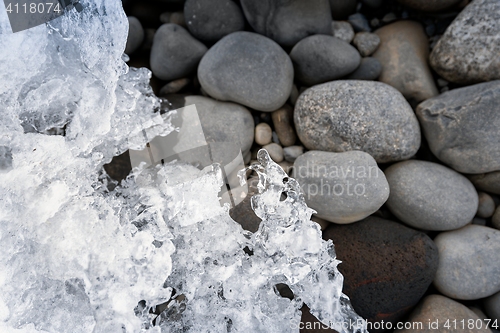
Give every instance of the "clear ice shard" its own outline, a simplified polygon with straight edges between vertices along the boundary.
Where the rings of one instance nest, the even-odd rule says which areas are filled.
[[[0,242],[0,332],[103,332],[297,332],[301,306],[304,302],[322,322],[341,324],[350,321],[358,326],[341,325],[339,332],[364,332],[361,320],[350,307],[347,297],[341,293],[343,279],[338,270],[332,242],[322,241],[319,227],[310,220],[311,210],[306,206],[297,183],[272,162],[265,151],[259,153],[260,165],[253,167],[260,177],[260,193],[252,198],[253,209],[264,220],[256,234],[247,233],[228,215],[228,207],[219,205],[219,193],[223,180],[221,168],[216,164],[199,169],[190,164],[174,161],[141,169],[141,164],[121,183],[113,182],[103,170],[103,165],[128,149],[142,150],[147,142],[142,134],[147,128],[149,135],[164,136],[175,130],[167,114],[161,115],[161,101],[155,97],[149,85],[151,74],[147,69],[129,69],[122,59],[127,35],[127,20],[119,0],[80,0],[83,11],[72,10],[46,24],[15,33],[11,32],[4,6],[0,6]],[[292,300],[279,296],[276,285],[287,285],[294,295]]]

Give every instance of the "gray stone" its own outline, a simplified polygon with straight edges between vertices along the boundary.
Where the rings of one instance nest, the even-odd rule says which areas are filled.
[[[126,46],[124,53],[129,55],[136,51],[142,43],[144,39],[145,34],[142,25],[136,17],[130,16],[128,18],[129,28]]]
[[[356,11],[357,4],[357,0],[329,0],[331,9],[332,17],[334,20],[345,19]]]
[[[487,298],[483,301],[484,308],[490,319],[500,321],[500,292]]]
[[[475,0],[468,5],[456,18],[436,44],[430,56],[430,63],[436,72],[448,81],[459,83],[474,83],[500,79],[500,38],[500,0]]]
[[[282,108],[273,112],[272,115],[273,124],[278,137],[281,144],[286,147],[295,144],[296,138],[296,134],[293,128],[293,108],[285,104]]]
[[[475,225],[469,225],[460,229],[441,233],[434,239],[439,251],[439,266],[434,281],[434,285],[441,293],[454,299],[469,300],[474,300],[490,296],[500,291],[500,281],[498,277],[500,273],[500,262],[497,257],[500,252],[500,231],[487,227]]]
[[[371,28],[368,22],[368,21],[364,15],[360,13],[355,13],[357,14],[349,15],[348,20],[353,27],[356,32],[363,31],[370,32]]]
[[[151,69],[154,75],[159,78],[166,81],[171,81],[188,76],[194,72],[200,60],[207,50],[206,46],[194,38],[182,27],[176,24],[171,23],[167,24],[163,24],[157,31],[154,37],[153,45],[151,51],[150,59]]]
[[[428,39],[420,23],[409,21],[399,21],[394,23],[387,25],[374,32],[380,37],[381,43],[373,57],[379,60],[382,66],[382,71],[379,80],[392,86],[399,90],[409,101],[417,103],[439,94],[431,72],[427,64],[427,60],[429,52],[429,48]]]
[[[353,43],[356,47],[361,55],[361,56],[366,57],[372,54],[379,47],[380,41],[380,37],[374,33],[364,32],[358,32],[354,38]]]
[[[362,58],[359,67],[353,72],[346,77],[346,79],[361,80],[376,80],[380,75],[382,71],[382,66],[379,61],[375,58],[371,57],[365,57],[367,58]]]
[[[286,101],[290,95],[293,83],[294,72],[292,63],[289,57],[280,46],[270,39],[252,32],[235,32],[221,39],[203,57],[198,68],[198,77],[201,85],[208,94],[216,99],[236,102],[260,111],[273,111],[281,107]]]
[[[353,39],[355,34],[351,24],[349,22],[345,21],[332,21],[332,35],[348,43],[350,43]]]
[[[169,94],[175,94],[182,90],[184,88],[190,83],[190,79],[188,78],[182,78],[170,82],[164,86],[160,89],[159,96],[165,96]]]
[[[425,101],[418,105],[416,112],[431,150],[436,157],[456,170],[463,173],[477,174],[500,170],[500,113],[497,108],[500,103],[500,80],[489,82],[452,90]]]
[[[309,207],[317,211],[317,216],[328,221],[344,224],[358,221],[377,211],[389,197],[389,186],[383,173],[378,167],[374,159],[369,155],[360,151],[353,151],[341,153],[336,153],[317,151],[310,151],[297,158],[294,164],[293,176],[299,183],[304,193],[305,200]]]
[[[394,164],[385,170],[385,174],[389,183],[391,193],[387,202],[387,206],[394,215],[403,222],[415,228],[427,230],[452,230],[460,228],[471,222],[475,215],[478,208],[478,195],[473,185],[467,178],[456,172],[439,164],[425,161],[411,160]]]
[[[294,64],[296,78],[307,86],[311,86],[340,78],[352,72],[359,66],[361,58],[359,54],[355,48],[346,42],[336,37],[324,35],[316,35],[305,38],[296,44],[290,53],[290,57]]]
[[[393,332],[398,333],[460,333],[492,333],[489,329],[485,327],[485,323],[481,321],[481,326],[475,324],[482,319],[475,313],[462,304],[444,296],[440,295],[430,295],[425,297],[413,311],[407,321],[412,324],[406,329],[398,329]],[[473,323],[472,328],[468,327],[469,322]]]
[[[262,147],[268,151],[269,155],[274,162],[279,163],[283,161],[284,160],[284,156],[283,149],[279,144],[275,143],[271,143]]]
[[[284,155],[285,160],[289,162],[295,162],[296,159],[304,153],[304,148],[301,146],[288,146],[290,147],[286,147],[283,149]]]
[[[495,194],[500,194],[500,170],[495,172],[487,173],[484,174],[468,175],[469,180],[480,190]]]
[[[266,145],[272,142],[272,131],[271,126],[264,122],[258,124],[255,128],[255,142],[260,145]]]
[[[302,39],[310,35],[319,34],[330,34],[331,24],[332,19],[328,0],[302,1],[304,0],[241,0],[241,4],[245,15],[252,28],[258,33],[266,36],[274,40],[281,45],[290,47],[294,45]]]
[[[397,0],[401,3],[407,6],[418,10],[425,11],[431,11],[429,12],[439,11],[448,8],[457,4],[463,0]]]
[[[194,37],[207,42],[215,42],[219,40],[223,37],[233,32],[243,30],[245,25],[244,16],[239,6],[233,0],[186,0],[184,7],[184,13],[188,29]]]
[[[495,211],[492,217],[492,226],[497,229],[500,230],[500,206],[498,206]]]
[[[486,193],[482,192],[478,192],[479,202],[477,213],[476,215],[481,218],[488,218],[492,216],[495,211],[495,203],[492,197]]]
[[[382,163],[403,160],[412,157],[417,151],[420,146],[420,130],[418,122],[409,104],[397,90],[383,83],[371,81],[348,80],[331,82],[312,87],[301,94],[296,104],[294,114],[295,127],[300,140],[309,150],[318,150],[336,152],[355,150],[361,150],[373,156],[377,162]]]

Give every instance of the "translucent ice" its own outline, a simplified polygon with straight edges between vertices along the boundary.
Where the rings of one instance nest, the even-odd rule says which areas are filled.
[[[221,170],[217,164],[200,170],[191,165],[175,161],[146,168],[140,164],[127,179],[118,184],[105,175],[103,165],[128,149],[142,150],[147,144],[142,132],[164,136],[176,129],[169,121],[169,113],[160,115],[161,101],[155,97],[149,86],[150,72],[146,69],[129,69],[122,59],[127,33],[127,20],[119,0],[81,0],[84,10],[72,10],[47,24],[12,34],[4,8],[0,6],[0,242],[0,332],[7,332],[235,332],[298,332],[290,325],[300,320],[299,309],[304,302],[321,321],[337,323],[358,319],[342,292],[342,277],[338,271],[332,243],[323,241],[318,227],[310,219],[311,211],[305,204],[297,184],[269,159],[265,151],[259,154],[261,165],[253,168],[259,173],[261,193],[253,198],[253,208],[264,221],[255,235],[246,232],[229,217],[227,206],[220,207],[218,195],[223,180]],[[292,300],[279,296],[277,285],[287,285],[294,295]],[[338,329],[347,332],[356,329]]]

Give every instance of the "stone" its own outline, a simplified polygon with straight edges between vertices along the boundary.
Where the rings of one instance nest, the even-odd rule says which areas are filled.
[[[284,159],[289,162],[293,163],[296,159],[304,153],[304,148],[301,146],[288,146],[290,147],[286,147],[283,149],[284,155]]]
[[[349,22],[345,21],[332,21],[332,35],[348,43],[350,43],[353,39],[355,35],[354,30]]]
[[[375,31],[381,40],[379,48],[372,56],[381,62],[382,70],[379,80],[392,86],[399,90],[408,100],[417,103],[439,94],[431,72],[427,63],[429,52],[428,40],[421,24],[416,22],[407,21],[399,21],[385,26]]]
[[[356,13],[349,16],[348,19],[349,22],[353,27],[356,32],[363,31],[370,32],[371,28],[368,22],[368,21],[364,15],[360,13]]]
[[[394,333],[445,333],[449,332],[478,333],[491,333],[491,331],[485,327],[486,323],[475,313],[462,304],[447,297],[440,295],[434,294],[425,297],[414,310],[411,314],[408,320],[411,328],[395,330]],[[481,325],[476,325],[477,321],[481,321]],[[472,322],[472,329],[467,325]],[[464,327],[461,326],[464,322]]]
[[[346,77],[346,79],[359,80],[376,80],[380,75],[382,71],[382,66],[379,61],[375,58],[371,57],[365,57],[367,58],[362,58],[359,67],[353,72]]]
[[[282,46],[291,47],[304,38],[310,35],[319,34],[331,34],[331,23],[332,19],[328,0],[318,0],[311,2],[307,2],[300,0],[290,0],[286,1],[276,0],[241,0],[241,4],[246,18],[253,29],[258,33],[266,36],[272,39]]]
[[[255,33],[247,32],[235,32],[221,39],[205,54],[198,67],[198,77],[201,85],[208,94],[216,99],[226,101],[232,101],[260,111],[274,111],[281,107],[289,97],[292,89],[294,72],[292,63],[288,55],[280,46],[270,39]]]
[[[284,156],[283,149],[279,144],[275,143],[271,143],[269,144],[262,147],[262,148],[267,150],[271,158],[274,162],[279,163],[283,161],[284,160]]]
[[[237,205],[233,207],[229,210],[229,214],[233,220],[237,222],[241,225],[244,230],[247,230],[253,233],[257,231],[262,220],[255,214],[251,206],[251,197],[254,195],[259,193],[257,188],[258,182],[258,177],[254,177],[247,180],[248,192],[246,197]]]
[[[156,31],[153,42],[150,58],[150,63],[153,74],[161,80],[170,81],[186,77],[192,74],[196,69],[200,60],[207,51],[206,46],[191,36],[187,30],[177,24],[169,23],[163,25]]]
[[[390,187],[390,195],[386,205],[398,219],[412,227],[425,230],[441,231],[459,229],[472,221],[478,208],[478,195],[473,185],[467,178],[453,170],[436,163],[417,160],[410,160],[394,164],[384,170]]]
[[[361,55],[361,56],[366,57],[372,54],[379,46],[380,42],[380,38],[377,34],[366,32],[358,32],[354,38],[353,43],[356,47]]]
[[[476,215],[481,218],[488,218],[492,216],[494,214],[495,210],[495,203],[492,197],[486,193],[482,192],[478,192],[479,202],[479,203]]]
[[[170,82],[164,86],[160,89],[159,96],[165,96],[169,94],[175,94],[177,93],[187,86],[191,81],[189,78],[182,78]]]
[[[211,43],[218,41],[223,37],[233,32],[243,30],[245,25],[245,20],[242,12],[240,8],[234,1],[228,0],[186,0],[184,7],[184,14],[188,28],[193,36],[203,41]]]
[[[435,287],[444,295],[455,299],[466,300],[474,300],[490,296],[500,291],[500,281],[498,277],[500,273],[500,262],[497,257],[500,252],[500,230],[476,225],[469,225],[457,230],[442,232],[434,239],[439,251],[439,264],[434,283]]]
[[[343,224],[359,221],[378,210],[385,202],[389,195],[389,186],[383,173],[378,167],[374,159],[369,155],[360,151],[352,151],[340,153],[317,151],[310,151],[297,157],[294,163],[294,178],[300,183],[307,205],[317,212],[317,216],[328,221]]]
[[[272,142],[272,130],[269,124],[263,122],[258,124],[255,128],[255,142],[260,145],[266,145]]]
[[[336,37],[324,35],[314,35],[303,39],[295,45],[290,53],[290,57],[294,64],[296,78],[306,86],[310,86],[338,79],[353,72],[359,66],[361,58],[357,50],[352,46],[346,42]]]
[[[331,9],[332,17],[334,20],[347,19],[348,16],[352,14],[356,11],[357,4],[357,0],[329,0]]]
[[[126,46],[124,53],[129,55],[135,52],[139,47],[142,43],[144,39],[145,33],[141,23],[136,17],[128,16],[129,28]]]
[[[349,297],[354,308],[359,315],[371,322],[395,322],[402,319],[424,294],[431,283],[434,277],[438,263],[438,255],[436,247],[432,240],[425,234],[395,222],[375,217],[369,217],[362,221],[347,225],[332,225],[325,230],[323,234],[324,239],[333,241],[338,259],[343,262],[337,267],[344,277],[344,283],[343,292]]]
[[[282,146],[287,147],[295,144],[296,140],[296,135],[295,131],[293,127],[293,108],[285,104],[283,107],[277,110],[272,113],[272,119],[274,127],[280,142]]]
[[[299,92],[297,86],[294,84],[293,84],[291,93],[289,99],[290,104],[294,106],[299,96]]]
[[[337,152],[360,150],[372,155],[378,163],[393,162],[410,158],[416,153],[420,146],[420,130],[418,122],[410,105],[398,91],[390,86],[380,82],[351,80],[345,81],[340,80],[315,86],[303,92],[297,101],[294,112],[295,127],[299,138],[307,149]]]
[[[483,173],[485,174],[468,175],[469,180],[480,190],[485,191],[491,193],[500,195],[500,171],[495,171],[497,172]]]
[[[430,64],[437,73],[448,81],[463,84],[468,84],[500,79],[500,59],[498,55],[500,51],[500,2],[496,0],[474,0],[457,16],[434,47],[430,56]]]
[[[289,175],[290,176],[291,176],[293,172],[293,163],[289,162],[285,160],[277,164]]]
[[[500,230],[500,206],[498,206],[495,211],[492,217],[492,226],[497,229]]]
[[[418,10],[431,12],[443,10],[458,4],[463,0],[398,0],[401,4]]]
[[[499,292],[487,298],[483,301],[483,304],[484,308],[490,319],[498,321],[500,321],[500,292]]]
[[[489,82],[452,90],[430,99],[418,105],[416,112],[432,153],[443,162],[462,173],[477,174],[500,170],[500,124],[500,114],[497,109],[500,102],[500,80]]]

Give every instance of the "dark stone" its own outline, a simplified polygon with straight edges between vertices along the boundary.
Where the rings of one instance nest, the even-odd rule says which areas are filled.
[[[128,18],[129,24],[129,28],[126,46],[124,53],[129,55],[136,51],[142,43],[145,35],[144,30],[139,20],[136,17],[130,16]]]
[[[352,72],[359,66],[361,58],[359,54],[355,48],[346,42],[336,37],[324,35],[316,35],[305,38],[296,44],[290,53],[290,57],[294,63],[296,78],[307,86],[310,86],[334,80],[342,77]]]
[[[251,232],[255,232],[258,230],[261,220],[254,212],[251,206],[251,197],[254,195],[259,193],[257,187],[258,182],[258,178],[252,178],[247,180],[248,190],[247,196],[239,204],[234,207],[230,209],[229,214],[231,218],[240,224],[244,230],[247,230]]]
[[[376,80],[380,75],[382,71],[382,66],[379,61],[375,58],[369,57],[365,57],[367,58],[362,58],[359,66],[356,70],[346,77],[346,79],[361,80]]]
[[[120,181],[126,178],[130,173],[132,169],[129,151],[127,150],[126,152],[120,155],[113,157],[111,162],[103,166],[107,174],[113,179],[117,181]]]
[[[421,232],[416,231],[395,222],[374,217],[370,217],[362,221],[347,225],[332,225],[324,231],[323,236],[325,240],[332,239],[334,244],[337,258],[343,262],[337,267],[344,277],[344,287],[343,292],[349,297],[356,312],[361,316],[371,322],[389,321],[395,322],[401,319],[421,298],[433,280],[438,264],[438,254],[436,246],[428,236]]]
[[[372,54],[379,47],[380,41],[380,37],[374,33],[364,32],[358,32],[354,38],[353,43],[356,47],[361,55],[361,56],[366,57]]]
[[[477,174],[500,170],[500,113],[498,109],[500,102],[500,80],[489,82],[452,90],[425,101],[418,105],[416,112],[431,150],[436,157],[456,170],[463,173]]]
[[[246,17],[253,29],[258,33],[266,36],[274,40],[281,45],[286,46],[292,46],[302,39],[310,35],[317,34],[331,34],[331,23],[332,19],[328,0],[302,1],[304,0],[241,0],[241,4]]]
[[[357,4],[357,0],[329,0],[331,9],[332,17],[334,20],[338,20],[347,19],[348,16],[352,14],[356,11]]]
[[[161,26],[155,34],[150,58],[151,68],[154,75],[162,80],[169,81],[185,77],[191,74],[195,71],[200,60],[207,50],[206,46],[194,38],[182,26],[170,23]]]
[[[370,32],[371,28],[368,22],[368,21],[364,15],[360,13],[355,13],[357,14],[350,15],[348,18],[349,24],[350,22],[356,32],[363,32],[361,31]]]
[[[245,22],[243,14],[239,6],[233,0],[186,0],[184,8],[184,13],[187,26],[193,36],[203,41],[211,42],[215,42],[219,40],[223,37],[235,31],[240,31],[244,29]]]
[[[480,190],[491,193],[500,195],[500,171],[495,171],[497,172],[485,173],[487,174],[468,175],[469,180],[474,184],[474,186]]]

